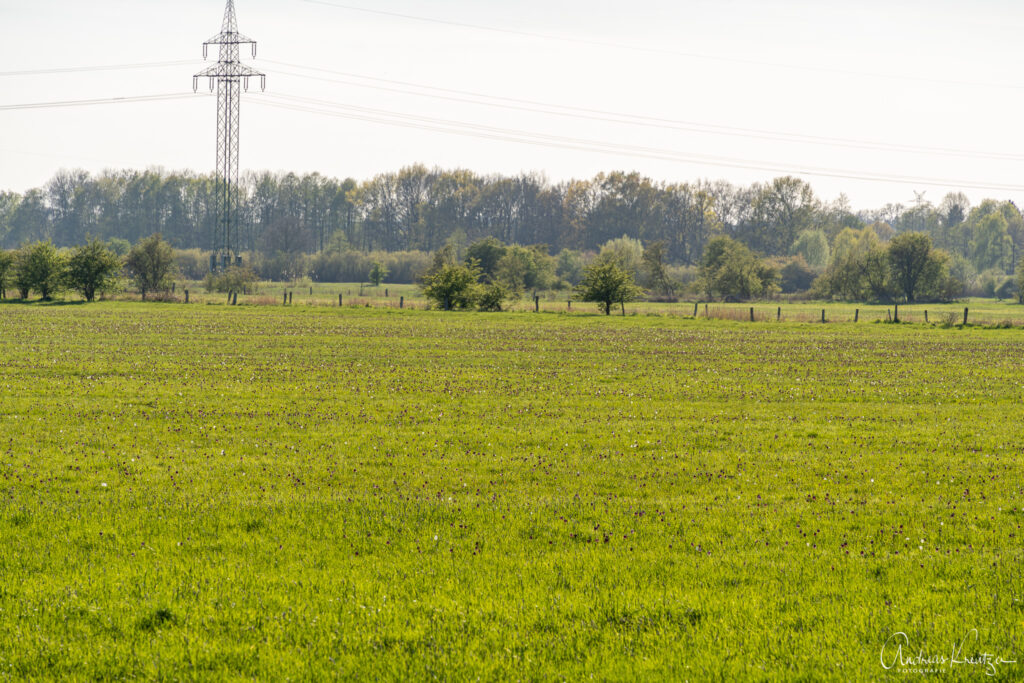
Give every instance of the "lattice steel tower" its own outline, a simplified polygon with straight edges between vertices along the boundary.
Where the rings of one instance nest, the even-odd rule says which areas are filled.
[[[266,75],[240,62],[240,45],[251,45],[252,57],[256,57],[256,41],[239,33],[233,0],[227,0],[221,32],[203,43],[203,55],[206,59],[210,44],[219,46],[219,62],[193,76],[193,88],[197,91],[199,78],[208,78],[211,93],[216,85],[218,103],[217,184],[218,221],[215,233],[211,258],[211,270],[223,269],[241,261],[238,237],[239,211],[239,129],[241,92],[248,89],[250,78],[257,77],[261,78],[261,89],[265,89]]]

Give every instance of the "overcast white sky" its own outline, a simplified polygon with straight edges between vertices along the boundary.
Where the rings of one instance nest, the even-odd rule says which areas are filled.
[[[515,2],[448,0],[236,0],[240,30],[259,41],[259,56],[249,64],[268,73],[267,94],[253,93],[242,102],[242,166],[246,169],[306,172],[361,179],[415,162],[487,173],[543,172],[554,181],[614,170],[633,170],[671,182],[724,178],[743,185],[789,172],[809,180],[824,200],[846,193],[856,209],[912,200],[916,189],[937,203],[948,190],[963,189],[973,201],[992,196],[1024,203],[1024,162],[1019,123],[1024,97],[1019,43],[1024,25],[1024,4],[1005,1],[863,0],[857,3],[731,0],[519,0]],[[220,29],[225,0],[0,0],[0,188],[19,191],[43,184],[58,168],[147,168],[213,170],[216,123],[215,100],[203,95],[156,102],[3,110],[3,105],[191,92],[192,74],[202,68],[201,44]],[[135,69],[23,75],[10,72],[155,62],[184,63]],[[608,121],[611,112],[646,118]],[[282,97],[314,98],[326,102],[318,106]],[[271,106],[287,101],[300,104],[301,111]],[[437,128],[473,133],[468,137],[431,130]],[[311,107],[345,116],[312,113]]]

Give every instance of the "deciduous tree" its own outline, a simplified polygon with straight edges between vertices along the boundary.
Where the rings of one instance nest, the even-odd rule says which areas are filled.
[[[576,295],[582,300],[588,302],[596,302],[603,313],[610,315],[613,305],[633,301],[642,293],[642,289],[635,284],[632,274],[618,265],[614,260],[600,258],[597,262],[586,268],[583,279],[575,289]]]
[[[16,272],[15,280],[23,299],[27,299],[30,291],[37,291],[44,300],[50,299],[52,294],[56,293],[64,287],[66,272],[66,260],[49,240],[27,245],[17,252],[15,268]]]
[[[92,239],[88,244],[75,248],[68,260],[67,275],[69,285],[83,295],[88,302],[93,301],[96,293],[107,291],[112,288],[122,267],[122,260],[97,239]]]
[[[157,233],[141,241],[133,246],[126,260],[126,264],[144,300],[149,292],[165,292],[170,288],[175,266],[173,250],[169,244]]]

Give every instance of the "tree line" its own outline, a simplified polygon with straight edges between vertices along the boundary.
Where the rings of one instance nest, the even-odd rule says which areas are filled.
[[[953,279],[962,285],[960,293],[995,295],[1011,291],[1024,240],[1024,220],[1014,203],[988,199],[973,207],[962,193],[950,193],[934,204],[920,193],[910,205],[890,204],[876,210],[854,211],[845,198],[823,201],[805,181],[790,176],[742,187],[724,181],[658,182],[637,173],[606,172],[589,179],[552,183],[536,173],[500,176],[414,165],[362,181],[293,174],[252,173],[244,177],[239,245],[261,277],[279,279],[353,280],[374,263],[388,261],[395,281],[411,281],[427,267],[431,254],[449,245],[462,252],[488,237],[507,245],[532,245],[561,261],[592,257],[611,241],[628,238],[646,246],[658,244],[663,262],[671,267],[697,269],[714,239],[727,236],[778,270],[778,287],[782,292],[806,291],[817,281],[816,294],[834,298],[882,298],[892,295],[893,285],[878,282],[880,253],[894,236],[910,232],[926,234],[934,248],[945,254],[947,296],[954,295]],[[124,247],[158,231],[179,251],[209,249],[217,220],[213,176],[152,170],[108,171],[95,176],[83,171],[59,171],[45,186],[22,193],[0,192],[0,247],[11,249],[42,240],[61,248],[85,244],[90,237]],[[198,257],[184,271],[198,278],[204,262]]]

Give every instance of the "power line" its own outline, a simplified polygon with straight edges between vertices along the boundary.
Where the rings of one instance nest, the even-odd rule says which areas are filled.
[[[194,63],[190,60],[173,61],[106,65],[74,67],[64,67],[29,70],[0,72],[0,77],[19,76],[29,76],[70,73],[96,72],[152,68],[175,67]]]
[[[172,93],[165,94],[104,98],[42,102],[5,105],[0,105],[0,111],[8,111],[72,107],[142,102],[162,101],[197,97],[194,93]]]
[[[384,86],[283,71],[277,73],[301,78],[429,98],[514,110],[645,127],[728,136],[856,149],[901,152],[969,158],[1012,161],[1024,161],[1024,155],[935,147],[888,143],[847,138],[801,134],[647,116],[531,100],[490,95],[477,92],[437,87],[405,81],[379,78],[270,60],[265,60],[270,63],[304,70],[327,73],[346,77],[427,90],[445,94],[432,94],[403,88]]]
[[[693,154],[663,149],[629,145],[503,128],[447,119],[440,119],[289,95],[265,95],[252,101],[257,104],[290,110],[448,134],[547,147],[599,153],[611,153],[616,155],[749,170],[866,181],[970,189],[1020,192],[1024,191],[1024,186],[899,175],[868,174],[845,170],[807,166],[790,166],[754,160]]]
[[[931,78],[883,72],[869,72],[820,66],[767,61],[681,51],[589,39],[577,38],[447,20],[363,7],[324,0],[303,0],[304,2],[332,7],[349,11],[440,25],[446,25],[460,28],[596,47],[617,49],[654,54],[665,55],[754,66],[837,74],[880,79],[917,82],[948,86],[1023,90],[1024,85],[976,82]]]

